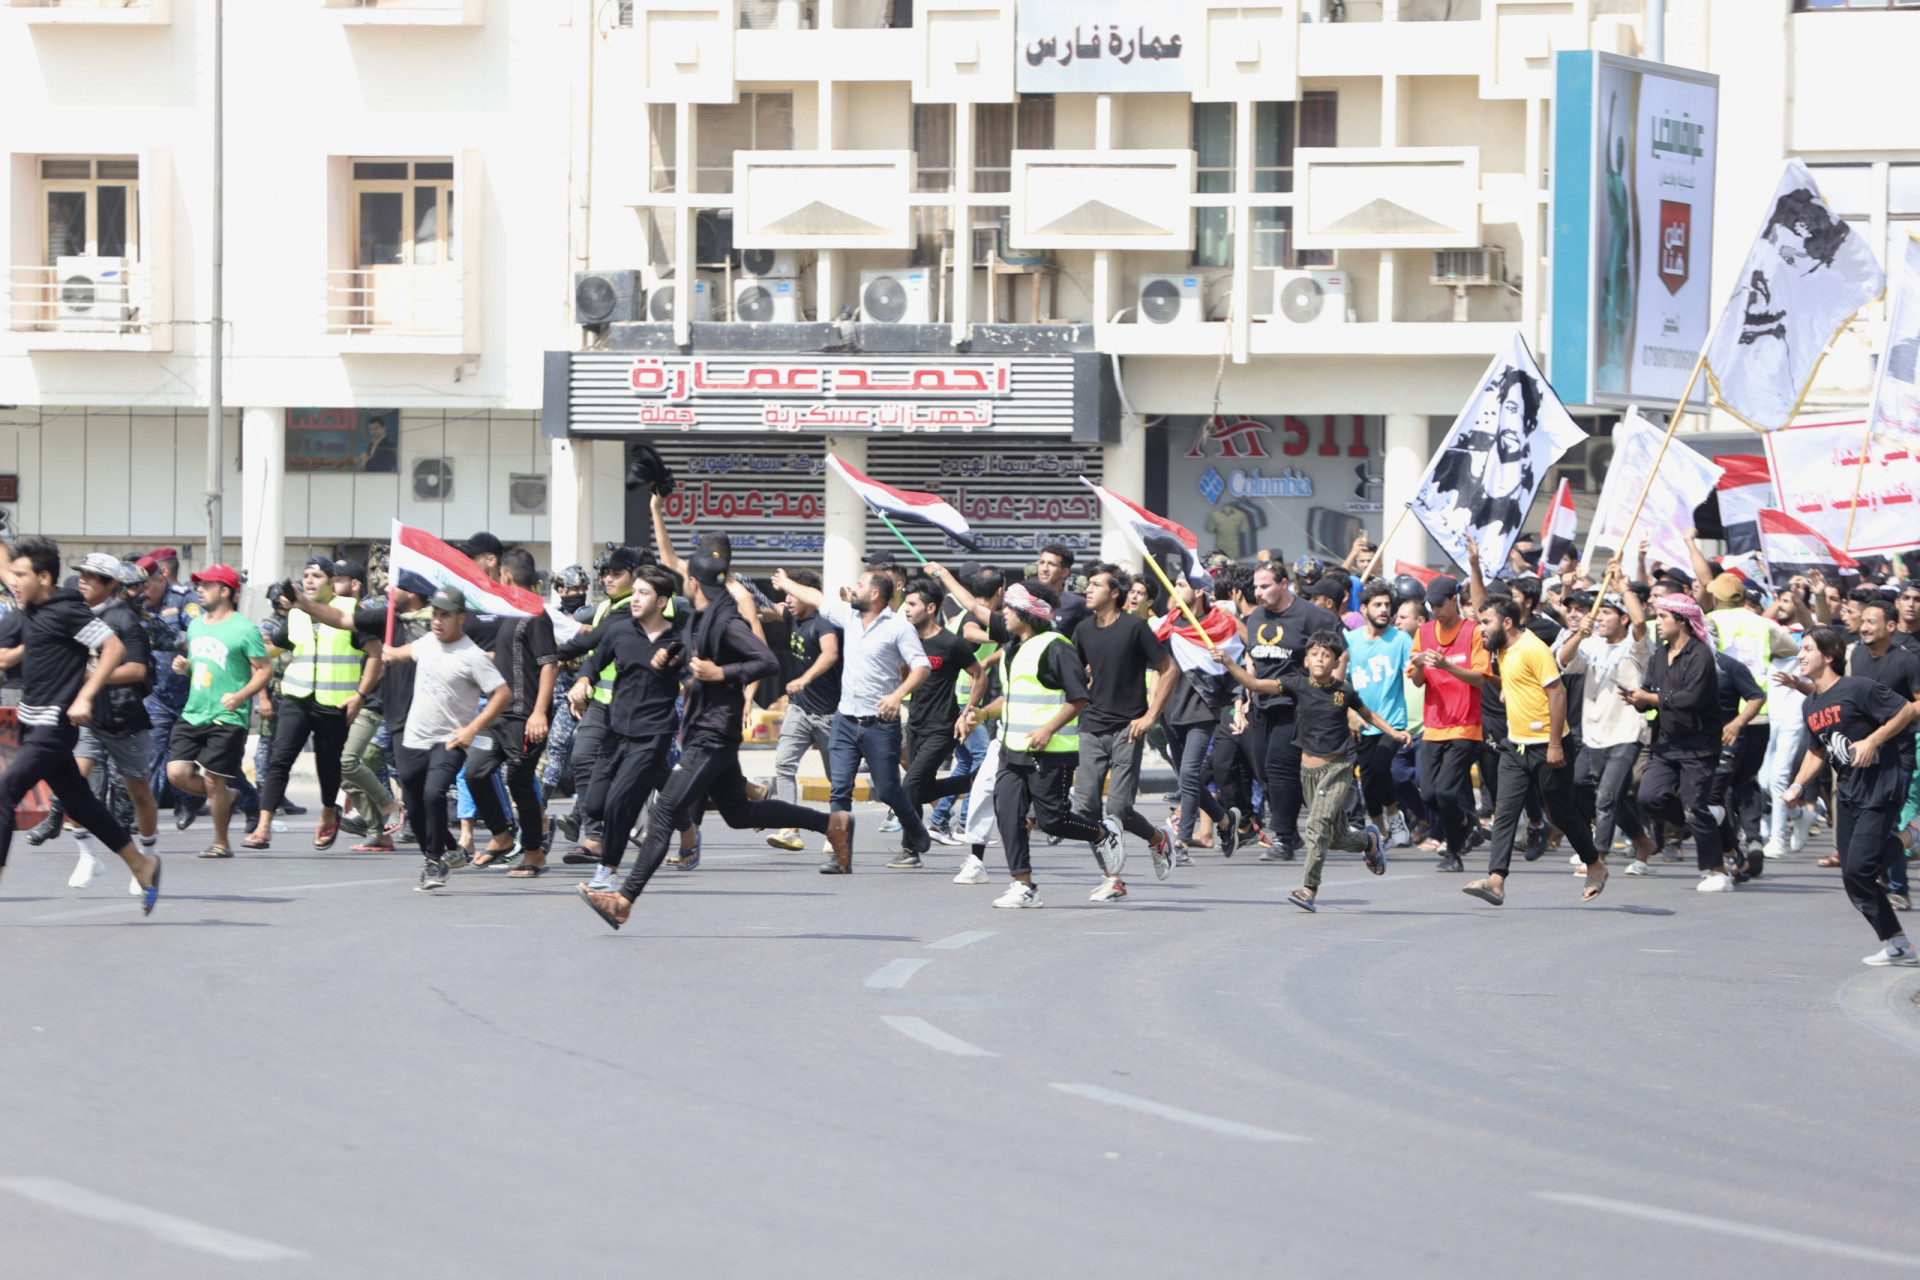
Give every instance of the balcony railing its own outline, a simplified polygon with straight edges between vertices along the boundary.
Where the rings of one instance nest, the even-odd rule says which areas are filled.
[[[458,265],[424,266],[387,265],[333,270],[326,272],[325,327],[329,334],[347,337],[460,337],[463,331],[463,289]]]
[[[93,258],[67,258],[52,266],[11,266],[8,277],[9,327],[12,332],[87,335],[117,335],[146,333],[150,280],[139,264],[119,259]]]

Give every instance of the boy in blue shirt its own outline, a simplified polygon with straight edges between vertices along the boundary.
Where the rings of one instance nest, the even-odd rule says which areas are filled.
[[[1405,691],[1405,674],[1411,659],[1412,641],[1408,634],[1392,625],[1394,605],[1392,586],[1384,582],[1375,582],[1362,589],[1360,603],[1363,626],[1347,633],[1348,660],[1347,675],[1362,703],[1393,729],[1406,731],[1409,719]],[[1410,841],[1405,819],[1395,801],[1392,762],[1400,744],[1370,723],[1363,729],[1356,762],[1369,821],[1387,832],[1389,843],[1404,845]]]

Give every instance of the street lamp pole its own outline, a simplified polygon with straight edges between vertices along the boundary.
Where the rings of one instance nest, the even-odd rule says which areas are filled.
[[[223,114],[223,0],[212,0],[213,22],[212,111],[212,189],[210,275],[209,388],[205,501],[207,538],[206,564],[220,563],[223,558],[223,435],[224,415],[223,390],[224,328],[223,317],[223,205],[224,201]]]

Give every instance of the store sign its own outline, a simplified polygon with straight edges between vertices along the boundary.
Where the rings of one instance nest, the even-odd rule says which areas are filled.
[[[924,435],[959,434],[1074,434],[1077,414],[1087,435],[1098,433],[1101,398],[1084,385],[1098,377],[1098,353],[981,359],[875,355],[847,359],[739,354],[681,357],[584,352],[567,356],[566,419],[568,433],[587,434],[645,431]]]
[[[1156,0],[1018,0],[1015,84],[1020,93],[1186,92],[1191,83],[1190,63],[1205,51],[1195,51],[1197,9]]]
[[[1369,439],[1382,430],[1379,419],[1344,415],[1221,416],[1206,418],[1177,418],[1170,421],[1169,494],[1171,518],[1200,533],[1202,551],[1218,549],[1238,560],[1248,560],[1261,548],[1282,548],[1291,557],[1302,553],[1343,558],[1358,531],[1381,536],[1381,478]]]

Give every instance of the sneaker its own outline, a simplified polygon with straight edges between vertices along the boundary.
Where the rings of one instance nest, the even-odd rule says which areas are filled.
[[[1102,883],[1090,894],[1090,900],[1097,902],[1109,902],[1124,899],[1127,895],[1127,889],[1123,881],[1116,877],[1110,876],[1103,879]]]
[[[1920,966],[1920,953],[1916,953],[1911,944],[1902,946],[1890,941],[1883,949],[1863,959],[1863,963],[1870,966]]]
[[[1295,859],[1297,847],[1296,841],[1275,837],[1270,846],[1260,855],[1259,862],[1289,862]]]
[[[1910,896],[1905,893],[1889,893],[1889,901],[1896,910],[1903,911],[1911,911],[1912,907]]]
[[[1411,832],[1402,813],[1397,811],[1388,816],[1386,831],[1388,837],[1387,844],[1389,848],[1409,847],[1413,844]]]
[[[900,818],[890,812],[888,816],[879,828],[882,833],[897,833],[902,829]]]
[[[1164,828],[1156,828],[1150,841],[1150,851],[1156,878],[1165,882],[1171,875],[1174,855],[1176,851],[1175,842],[1170,833]]]
[[[884,865],[889,869],[920,869],[923,865],[921,857],[917,852],[902,849],[894,859]]]
[[[1538,860],[1546,851],[1550,828],[1545,823],[1529,826],[1523,856],[1524,861],[1530,862]]]
[[[963,834],[954,833],[950,822],[929,825],[929,836],[935,841],[945,846],[957,846],[967,843],[966,839]]]
[[[1633,860],[1623,869],[1623,874],[1631,876],[1647,876],[1655,873],[1654,867],[1648,862],[1640,860]]]
[[[417,891],[430,891],[446,886],[449,868],[446,862],[427,859],[425,863],[416,887]]]
[[[804,847],[804,841],[796,828],[785,828],[766,838],[767,844],[773,848],[791,851],[801,851]]]
[[[1174,866],[1193,866],[1193,860],[1186,846],[1175,846],[1173,857]]]
[[[1052,835],[1046,837],[1045,842],[1048,847],[1056,847],[1062,843],[1063,837]]]
[[[572,813],[556,814],[552,820],[554,828],[570,842],[577,843],[580,838],[580,825],[578,816]]]
[[[78,860],[68,880],[69,887],[80,889],[88,887],[94,878],[102,868],[101,860],[88,849],[82,849],[78,856]]]
[[[1230,806],[1226,811],[1226,818],[1216,829],[1222,856],[1230,859],[1237,851],[1241,837],[1240,825],[1242,816],[1239,808]]]
[[[1107,835],[1097,843],[1096,848],[1107,875],[1116,878],[1120,876],[1126,861],[1126,852],[1122,827],[1119,819],[1108,815],[1101,823]]]
[[[1043,905],[1034,886],[1014,880],[1003,894],[992,903],[993,907],[1013,909],[1026,908],[1038,908]]]
[[[1700,892],[1733,892],[1735,887],[1732,878],[1723,872],[1715,872],[1704,876],[1696,886],[1696,890]]]
[[[1584,870],[1584,864],[1578,854],[1572,854],[1569,859],[1570,866]]]
[[[367,822],[357,814],[342,814],[337,818],[339,829],[342,833],[360,837],[365,836],[369,830]]]
[[[56,800],[50,807],[45,819],[25,833],[25,837],[31,846],[38,847],[58,834],[63,822],[63,810]]]
[[[969,853],[964,860],[960,871],[953,879],[953,883],[967,885],[984,885],[990,882],[982,860],[976,856]]]
[[[462,846],[455,844],[448,852],[442,864],[447,870],[461,869],[470,865],[471,859],[466,849]]]
[[[1477,822],[1471,825],[1463,852],[1470,852],[1488,843],[1491,837],[1490,828]]]
[[[1785,845],[1780,840],[1768,839],[1763,847],[1763,857],[1770,860],[1786,858],[1787,854]]]
[[[1464,869],[1464,864],[1458,857],[1443,850],[1438,858],[1434,869],[1438,872],[1452,872]]]
[[[598,892],[609,892],[615,888],[615,870],[602,864],[597,866],[594,874],[588,886],[590,890]]]
[[[1803,852],[1808,841],[1815,819],[1815,810],[1810,806],[1803,806],[1795,810],[1788,823],[1789,838],[1788,845],[1790,852],[1797,855]]]

